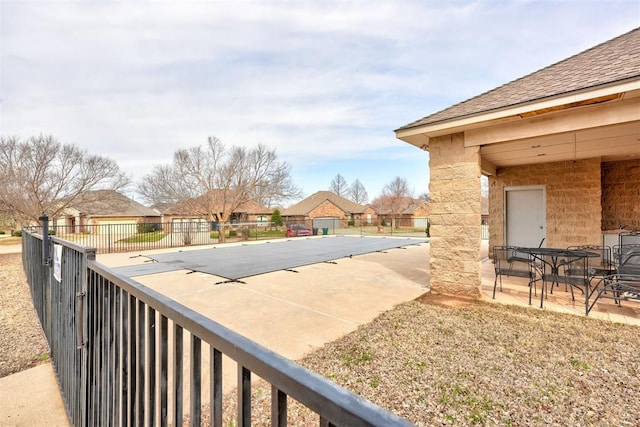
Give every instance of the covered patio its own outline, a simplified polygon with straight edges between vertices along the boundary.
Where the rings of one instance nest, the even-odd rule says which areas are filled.
[[[494,275],[491,263],[484,262],[480,237],[481,211],[481,176],[487,176],[489,185],[489,247],[502,245],[562,248],[577,245],[614,245],[621,228],[640,231],[640,27],[569,58],[395,130],[397,138],[429,152],[431,212],[431,288],[433,292],[477,298],[484,294],[490,281],[492,292]],[[500,296],[517,295],[524,288],[510,286]]]
[[[501,304],[507,304],[521,306],[528,306],[529,294],[528,279],[521,277],[502,277],[502,290],[498,284],[494,300],[493,295],[495,274],[493,261],[488,257],[489,250],[488,242],[484,240],[481,250],[482,256],[481,299]],[[640,304],[636,301],[622,301],[620,305],[616,305],[612,299],[599,299],[588,317],[609,321],[640,326]],[[562,283],[552,294],[547,295],[544,301],[544,310],[584,316],[585,310],[584,298],[580,291],[575,290],[575,301]],[[538,283],[535,296],[530,307],[538,309],[540,301],[540,285]]]

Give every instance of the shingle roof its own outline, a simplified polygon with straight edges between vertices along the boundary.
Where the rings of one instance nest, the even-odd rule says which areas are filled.
[[[166,207],[162,212],[167,215],[189,215],[202,214],[202,209],[209,206],[210,202],[205,194],[194,199],[188,199],[183,201]],[[242,213],[258,215],[270,215],[272,210],[252,200],[248,200],[241,203],[234,211],[234,213]],[[211,202],[214,206],[216,203],[219,207],[214,209],[222,211],[222,206],[230,200],[225,200],[224,193],[225,190],[211,190],[208,196],[213,198]],[[233,199],[230,195],[227,199]]]
[[[640,77],[640,27],[629,32],[547,67],[465,101],[430,115],[397,129],[401,130],[506,108],[520,104],[586,89]]]
[[[377,200],[375,207],[379,215],[388,215],[394,213],[398,213],[408,215],[413,215],[421,208],[429,209],[429,205],[428,202],[422,199],[415,199],[411,197],[402,197],[398,198],[388,197],[382,197]],[[395,205],[395,209],[402,210],[399,212],[394,212],[394,209],[391,204]]]
[[[365,211],[366,207],[339,196],[329,191],[319,191],[293,205],[282,212],[282,215],[287,216],[306,216],[315,208],[325,201],[328,200],[346,213],[362,213]]]
[[[123,216],[121,217],[159,216],[159,213],[155,210],[147,207],[113,190],[96,190],[87,192],[73,202],[70,207],[77,209],[80,213],[93,216]]]

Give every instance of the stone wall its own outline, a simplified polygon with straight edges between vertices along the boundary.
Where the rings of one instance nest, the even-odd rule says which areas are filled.
[[[330,217],[336,217],[342,219],[348,218],[344,211],[328,200],[326,200],[311,211],[308,216],[309,218]]]
[[[432,292],[476,298],[480,296],[481,271],[480,256],[481,232],[481,179],[479,147],[464,148],[464,135],[460,133],[430,139],[429,143],[430,161],[429,165],[430,171],[430,287]]]
[[[616,230],[623,225],[628,225],[628,229],[640,229],[640,159],[623,161],[603,163],[601,169],[602,175],[602,230]]]
[[[601,244],[601,182],[600,159],[590,159],[588,160],[558,162],[499,168],[495,176],[489,177],[489,227],[490,231],[489,246],[505,245],[504,226],[504,187],[515,186],[544,185],[546,193],[546,236],[545,247],[565,247],[573,245]]]

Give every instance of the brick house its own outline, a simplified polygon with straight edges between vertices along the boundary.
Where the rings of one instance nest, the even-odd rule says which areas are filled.
[[[489,177],[489,245],[537,246],[543,237],[546,247],[564,247],[583,244],[601,244],[623,224],[640,230],[640,27],[569,58],[395,130],[398,138],[430,153],[431,241],[431,289],[435,292],[476,297],[480,295],[481,271],[480,252],[481,174]]]
[[[52,219],[52,227],[60,227],[67,233],[86,232],[98,233],[101,226],[118,226],[117,230],[122,232],[129,231],[135,231],[135,224],[142,223],[160,223],[160,213],[154,209],[149,208],[114,190],[96,190],[87,192],[81,195],[67,208],[58,216]]]
[[[368,205],[361,205],[328,191],[319,191],[304,199],[281,212],[283,219],[287,224],[294,223],[300,223],[317,228],[330,227],[328,228],[342,227],[346,227],[349,221],[354,221],[358,224],[375,224],[377,219],[376,213],[372,207]]]
[[[184,224],[189,224],[200,223],[203,231],[211,227],[211,218],[215,217],[215,213],[208,213],[203,210],[207,205],[203,195],[199,198],[186,200],[182,202],[162,207],[162,222],[173,231],[181,230]],[[271,218],[272,210],[252,200],[248,200],[239,204],[232,212],[229,220],[232,224],[245,223],[253,223],[269,225]],[[221,196],[217,198],[221,206],[213,210],[222,211],[221,205],[225,203],[225,198]],[[218,193],[223,192],[220,189]]]
[[[390,203],[397,205],[395,208],[387,205],[385,198],[378,198],[379,204],[373,203],[379,219],[386,224],[393,224],[398,227],[403,227],[426,228],[430,211],[428,202],[421,199],[415,199],[411,197],[403,197],[398,200],[394,200]]]

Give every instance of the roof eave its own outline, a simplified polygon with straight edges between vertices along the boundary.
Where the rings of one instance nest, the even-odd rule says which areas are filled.
[[[507,122],[520,119],[524,115],[535,111],[551,109],[565,105],[584,102],[591,99],[623,94],[630,91],[640,90],[640,75],[633,78],[571,92],[508,106],[501,108],[420,125],[402,127],[394,131],[398,139],[428,151],[429,138],[455,133],[470,129],[486,126],[489,122],[493,124],[501,122]]]

